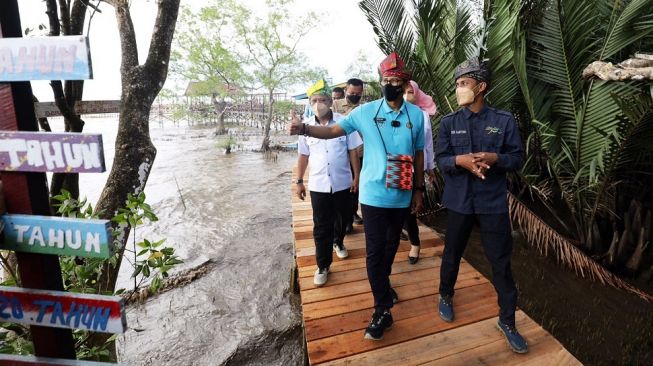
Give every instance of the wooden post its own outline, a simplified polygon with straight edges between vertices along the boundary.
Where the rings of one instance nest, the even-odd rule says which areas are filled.
[[[8,212],[20,214],[50,215],[49,199],[45,172],[26,173],[12,173],[2,172],[1,177]],[[38,131],[38,127],[34,111],[31,86],[29,82],[14,82],[10,83],[0,83],[0,130]],[[16,253],[23,286],[29,288],[63,291],[63,286],[58,256],[27,253]],[[30,326],[36,356],[76,359],[76,355],[71,330],[37,326]],[[0,37],[22,37],[22,31],[17,0],[2,0],[0,4]]]

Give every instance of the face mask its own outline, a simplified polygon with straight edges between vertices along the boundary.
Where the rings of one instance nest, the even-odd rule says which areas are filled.
[[[476,94],[472,88],[463,87],[459,87],[457,88],[456,89],[456,94],[457,102],[459,106],[466,106],[471,104],[475,101]]]
[[[393,101],[397,100],[398,97],[403,95],[403,87],[402,85],[396,86],[394,86],[390,84],[386,84],[383,88],[383,93],[385,97],[385,99],[389,101]]]
[[[327,105],[323,103],[318,102],[313,104],[311,108],[312,108],[313,113],[319,118],[321,118],[327,115],[330,110],[330,109]]]
[[[359,103],[361,99],[361,96],[359,95],[347,95],[346,98],[350,103],[355,105]]]
[[[410,102],[410,103],[414,103],[415,101],[415,94],[411,93],[407,93],[405,94],[404,95],[404,100]]]

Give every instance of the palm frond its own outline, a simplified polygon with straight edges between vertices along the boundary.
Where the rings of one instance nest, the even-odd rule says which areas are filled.
[[[576,118],[577,102],[582,94],[582,90],[574,80],[572,73],[573,65],[570,65],[568,54],[571,51],[567,49],[563,35],[563,20],[559,6],[554,6],[551,10],[546,12],[541,24],[534,28],[531,33],[530,38],[533,44],[529,53],[528,63],[529,73],[534,78],[549,85],[549,93],[555,98],[551,110],[551,118],[557,121],[557,135],[562,139],[575,142],[576,134]],[[535,116],[540,120],[547,120],[542,116]]]
[[[614,9],[614,20],[610,24],[603,47],[597,60],[603,60],[608,59],[625,48],[653,32],[653,0],[633,0],[629,2],[613,2]]]
[[[518,224],[528,241],[536,246],[542,255],[548,255],[549,252],[553,253],[558,261],[570,267],[579,275],[634,294],[647,301],[653,302],[653,295],[647,293],[634,287],[610,272],[598,263],[589,257],[569,239],[562,236],[523,204],[511,194],[509,194],[509,203],[511,219]]]
[[[404,0],[362,0],[358,5],[366,15],[369,22],[378,38],[377,43],[380,49],[387,53],[396,52],[406,59],[413,53],[415,41],[414,38],[414,26],[412,23],[412,17],[407,13]]]
[[[486,96],[494,107],[512,111],[516,98],[519,98],[520,85],[516,75],[513,61],[516,43],[522,41],[523,34],[514,34],[521,30],[518,26],[521,6],[520,0],[493,0],[490,5],[488,11],[487,50],[481,56],[489,61],[490,68],[493,72],[491,89]]]
[[[628,83],[614,83],[598,81],[593,81],[587,93],[587,99],[578,120],[580,120],[577,141],[576,160],[579,166],[584,166],[590,163],[601,151],[605,151],[606,146],[605,141],[607,136],[615,136],[619,128],[622,124],[621,116],[622,112],[620,105],[616,102],[615,97],[622,98],[629,98],[641,92],[639,89]]]

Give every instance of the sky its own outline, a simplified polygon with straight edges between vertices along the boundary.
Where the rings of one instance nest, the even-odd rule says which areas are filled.
[[[374,66],[384,58],[377,46],[374,33],[355,0],[296,0],[293,16],[304,16],[311,11],[322,15],[315,21],[315,27],[300,44],[300,48],[308,57],[313,66],[321,67],[327,70],[331,79],[336,83],[348,80],[346,69],[355,59],[359,51],[363,51]],[[101,13],[96,13],[93,18],[89,35],[93,72],[93,79],[85,82],[83,100],[115,100],[120,98],[120,46],[116,20],[113,8],[103,3],[100,7]],[[156,2],[152,0],[132,0],[131,13],[136,33],[140,63],[144,62],[149,45],[156,14]],[[29,34],[44,35],[48,30],[38,32],[39,24],[47,25],[48,21],[45,12],[45,6],[42,0],[18,0],[23,29],[30,28],[35,30]],[[53,101],[53,96],[48,81],[33,81],[32,86],[35,94],[40,101]],[[242,0],[241,3],[255,9],[262,9],[263,0]],[[182,0],[182,5],[196,7],[200,4],[207,4],[211,1],[191,0]],[[304,89],[296,90],[288,90],[289,93],[302,93]],[[171,83],[167,83],[166,88],[175,88]]]

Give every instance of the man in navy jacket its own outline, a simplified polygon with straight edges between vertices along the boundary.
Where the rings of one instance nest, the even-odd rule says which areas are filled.
[[[528,352],[527,344],[515,328],[515,312],[517,300],[517,291],[511,272],[512,239],[510,218],[508,213],[506,173],[517,170],[523,165],[523,149],[517,125],[511,113],[486,106],[484,97],[490,83],[490,72],[486,65],[476,58],[460,64],[455,70],[456,96],[461,109],[444,117],[441,122],[436,145],[436,161],[445,181],[443,204],[448,210],[447,228],[440,275],[440,289],[439,312],[442,319],[451,323],[454,317],[453,304],[454,287],[457,277],[461,258],[474,224],[480,225],[482,247],[492,266],[492,282],[497,292],[500,309],[498,327],[505,335],[513,351],[520,353]]]

